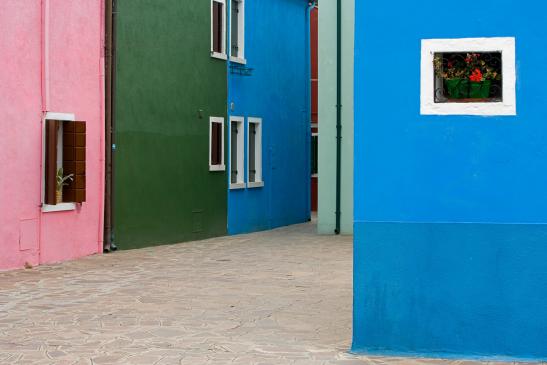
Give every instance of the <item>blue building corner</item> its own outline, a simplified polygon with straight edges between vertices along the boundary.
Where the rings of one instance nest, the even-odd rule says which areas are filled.
[[[352,351],[359,353],[479,358],[547,360],[547,171],[545,161],[547,154],[547,88],[547,74],[540,70],[547,64],[547,27],[547,4],[536,2],[531,6],[509,0],[483,2],[478,12],[463,4],[426,0],[418,2],[356,1],[355,93],[354,333]],[[448,115],[424,115],[420,107],[422,78],[427,77],[421,68],[421,42],[425,39],[463,39],[480,37],[511,37],[516,42],[516,115],[494,116]],[[472,47],[461,51],[481,51]]]

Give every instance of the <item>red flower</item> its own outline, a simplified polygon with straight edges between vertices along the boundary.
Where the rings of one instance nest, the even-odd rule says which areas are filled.
[[[469,77],[472,82],[481,82],[483,77],[481,70],[477,68],[478,69],[475,69]]]

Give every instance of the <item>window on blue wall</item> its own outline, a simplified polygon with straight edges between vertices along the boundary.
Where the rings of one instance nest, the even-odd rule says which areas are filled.
[[[258,118],[248,118],[248,144],[247,148],[248,156],[248,187],[260,187],[264,185],[262,173],[262,119]]]
[[[244,174],[244,117],[231,117],[230,120],[230,189],[239,189],[245,187]]]
[[[434,54],[435,85],[434,88],[434,97],[435,103],[482,103],[503,102],[502,57],[501,52],[438,52]]]
[[[245,31],[244,33],[245,25],[245,5],[244,0],[231,0],[231,21],[230,44],[230,60],[236,62],[245,63],[244,45],[245,37]]]

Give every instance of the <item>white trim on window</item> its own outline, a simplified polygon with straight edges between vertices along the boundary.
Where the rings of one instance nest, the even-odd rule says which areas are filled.
[[[230,61],[242,64],[246,64],[247,62],[245,58],[245,0],[230,0],[230,22],[234,21],[233,17],[231,16],[232,12],[232,1],[239,1],[239,14],[237,19],[238,25],[238,38],[237,36],[239,54],[236,56],[232,56],[232,23],[230,23],[229,41],[230,49]]]
[[[41,209],[44,213],[48,212],[71,211],[76,209],[76,203],[62,203],[54,205],[49,205],[44,203],[45,199],[45,162],[46,134],[46,120],[73,121],[75,121],[75,115],[71,113],[66,113],[46,112],[43,117],[42,122],[42,157],[41,180]]]
[[[421,58],[421,106],[420,110],[422,115],[471,115],[494,116],[513,116],[517,114],[516,101],[516,73],[515,38],[511,37],[499,38],[475,38],[453,39],[422,39]],[[450,52],[502,52],[502,92],[503,102],[459,103],[435,103],[434,96],[434,70],[433,61],[435,53],[446,53]]]
[[[244,136],[244,117],[230,116],[230,129],[229,134],[230,138],[230,155],[229,164],[230,168],[229,181],[229,189],[242,189],[246,187],[245,182],[244,151],[244,145],[245,141]],[[233,159],[232,157],[233,149],[232,128],[235,123],[237,130],[237,139],[236,144],[237,148],[236,155],[236,170],[237,168],[236,182],[232,182],[232,171],[234,167],[232,164]]]
[[[253,188],[262,187],[264,186],[262,164],[262,118],[248,117],[247,130],[247,188]],[[255,138],[255,149],[254,153],[255,171],[255,177],[254,182],[250,180],[251,173],[250,166],[250,144],[251,124],[254,124],[256,133]]]
[[[226,171],[225,162],[224,139],[224,118],[220,117],[210,117],[209,128],[209,148],[208,152],[209,156],[209,171]],[[221,124],[221,144],[220,148],[221,152],[221,164],[215,165],[212,164],[212,132],[214,123]]]
[[[225,0],[211,0],[211,57],[223,60],[227,60],[226,45],[226,4]],[[222,52],[216,52],[214,49],[214,9],[214,2],[223,4],[222,21],[222,40],[221,44]]]

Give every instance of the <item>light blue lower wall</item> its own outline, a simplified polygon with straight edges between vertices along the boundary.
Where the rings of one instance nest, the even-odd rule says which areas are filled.
[[[524,359],[547,359],[547,225],[514,224],[369,223],[356,221],[354,229],[355,241],[355,270],[354,327],[353,352],[390,354],[414,354],[446,357],[457,356],[468,357],[495,356]]]

